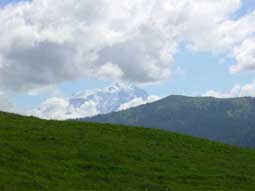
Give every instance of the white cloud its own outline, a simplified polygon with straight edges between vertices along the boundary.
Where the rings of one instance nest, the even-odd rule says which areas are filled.
[[[30,91],[39,87],[53,85],[83,77],[93,76],[111,78],[119,78],[124,80],[142,83],[157,82],[168,79],[171,74],[171,66],[174,61],[174,56],[178,51],[179,44],[184,41],[188,42],[193,50],[214,52],[231,55],[237,59],[237,65],[231,70],[240,71],[234,68],[249,68],[249,58],[239,58],[238,49],[242,49],[243,42],[255,35],[255,11],[237,20],[231,19],[232,14],[240,8],[241,0],[160,0],[128,0],[124,1],[114,0],[85,0],[81,1],[73,0],[34,0],[30,2],[25,2],[0,9],[0,89],[4,91]]]
[[[207,91],[204,95],[205,96],[209,96],[221,98],[239,97],[247,97],[245,96],[251,97],[255,97],[255,81],[251,82],[253,83],[242,85],[244,86],[239,85],[235,85],[229,92],[220,92],[212,90]]]
[[[42,94],[47,93],[53,96],[61,96],[62,94],[60,90],[55,86],[45,86],[41,87],[39,86],[38,88],[32,89],[27,92],[28,95],[31,96],[35,96],[40,95]]]
[[[134,107],[145,104],[150,103],[151,103],[160,99],[160,98],[161,97],[152,95],[145,99],[141,98],[136,98],[128,102],[121,105],[118,110],[119,110],[119,111],[128,109]]]
[[[120,79],[123,75],[123,73],[119,66],[117,65],[115,65],[111,63],[106,63],[106,64],[100,67],[98,73],[99,77],[102,76],[108,78],[116,79]]]
[[[235,57],[237,61],[237,64],[231,67],[230,71],[233,73],[236,73],[242,71],[255,71],[255,39],[247,39],[242,43],[240,47],[236,47],[233,52]]]
[[[148,35],[140,34],[141,26],[144,22],[148,22],[148,15],[144,11],[148,6],[142,1],[135,3],[129,1],[125,2],[100,0],[90,1],[57,0],[53,2],[48,0],[35,0],[30,3],[25,3],[14,6],[7,7],[0,11],[0,20],[1,28],[0,32],[1,40],[0,50],[1,56],[1,81],[0,86],[4,89],[22,90],[33,89],[39,85],[44,86],[74,79],[84,76],[110,76],[137,81],[150,81],[159,80],[154,76],[160,72],[160,61],[155,50],[155,55],[150,55],[149,51],[153,52],[155,48],[164,49],[163,40],[156,37],[150,41],[152,29],[148,29]],[[132,76],[134,69],[138,72]],[[106,52],[112,55],[103,56]]]
[[[40,105],[39,109],[32,112],[36,116],[49,119],[65,119],[66,113],[66,112],[68,108],[69,103],[64,99],[58,98],[50,98]]]
[[[80,107],[76,108],[69,104],[68,100],[67,100],[63,98],[50,98],[46,100],[46,101],[42,103],[38,109],[34,109],[29,113],[32,115],[45,119],[54,119],[61,120],[74,118],[78,118],[92,116],[98,114],[97,108],[97,104],[96,103],[92,101],[88,101],[81,105]]]

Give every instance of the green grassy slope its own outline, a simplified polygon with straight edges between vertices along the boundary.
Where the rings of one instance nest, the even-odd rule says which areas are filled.
[[[0,191],[124,191],[241,191],[252,191],[255,187],[255,150],[241,149],[204,140],[157,130],[100,124],[94,124],[75,122],[66,122],[46,121],[33,118],[20,117],[12,114],[0,113]]]

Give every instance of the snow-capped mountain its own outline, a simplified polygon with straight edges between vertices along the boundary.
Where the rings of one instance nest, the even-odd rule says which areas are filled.
[[[144,90],[138,87],[132,85],[128,85],[118,83],[110,87],[96,90],[88,92],[78,93],[72,96],[69,100],[69,104],[75,108],[77,108],[81,107],[84,103],[94,101],[97,105],[97,110],[100,114],[112,112],[118,110],[121,106],[122,105],[129,102],[134,99],[140,98],[141,99],[145,100],[150,96]]]
[[[104,114],[112,112],[126,109],[150,102],[156,101],[160,97],[156,96],[149,96],[146,91],[136,86],[118,83],[107,88],[93,90],[77,93],[73,95],[69,98],[51,98],[47,100],[37,109],[33,110],[33,115],[43,118],[50,119],[61,119],[80,118],[87,117],[99,114]]]

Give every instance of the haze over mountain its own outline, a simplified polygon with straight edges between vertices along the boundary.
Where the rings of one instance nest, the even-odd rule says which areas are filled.
[[[143,89],[133,85],[121,83],[116,83],[115,85],[105,88],[82,92],[74,94],[69,98],[52,98],[47,100],[38,108],[33,110],[31,114],[41,118],[50,119],[71,119],[84,117],[91,116],[99,114],[104,114],[109,113],[115,111],[126,109],[146,103],[152,102],[160,98],[157,96],[151,96]]]
[[[83,119],[87,121],[128,125],[158,128],[195,136],[209,139],[221,142],[240,146],[251,147],[255,147],[255,98],[248,97],[240,98],[235,98],[221,99],[210,97],[196,97],[174,96],[170,96],[158,101],[126,110],[104,115],[100,115],[90,118]]]

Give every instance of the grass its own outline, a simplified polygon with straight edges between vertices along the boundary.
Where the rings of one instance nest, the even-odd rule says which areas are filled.
[[[103,124],[72,122],[47,121],[29,117],[24,117],[0,112],[0,191],[137,191],[237,191],[252,191],[255,187],[255,150],[239,148],[199,139],[158,130]]]

